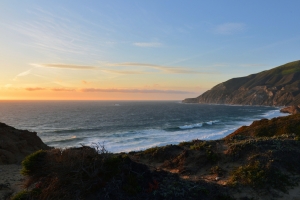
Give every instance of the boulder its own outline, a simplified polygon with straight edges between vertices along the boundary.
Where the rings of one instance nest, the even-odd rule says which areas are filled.
[[[300,108],[299,107],[294,105],[295,106],[290,106],[282,108],[280,111],[280,112],[285,113],[296,114],[300,113]]]

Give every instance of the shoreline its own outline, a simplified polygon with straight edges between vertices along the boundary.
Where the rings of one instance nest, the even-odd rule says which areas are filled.
[[[237,126],[228,130],[222,130],[212,135],[208,136],[204,136],[196,138],[192,138],[187,140],[183,140],[175,142],[166,143],[158,145],[151,146],[149,147],[126,151],[112,152],[113,153],[120,153],[124,152],[126,153],[138,151],[144,151],[150,148],[161,147],[163,147],[167,145],[177,145],[183,142],[188,142],[194,140],[201,140],[208,141],[219,140],[224,138],[232,133],[238,129],[243,126],[248,126],[252,124],[255,121],[263,119],[271,119],[279,117],[283,117],[291,115],[292,114],[286,113],[281,113],[280,110],[276,110],[274,111],[278,111],[278,114],[274,116],[273,114],[271,117],[266,117],[268,118],[263,117],[259,119],[255,120],[244,121],[244,123],[240,123],[236,125]],[[270,111],[264,114],[266,114],[269,112],[273,112],[274,110]],[[217,137],[215,137],[219,135],[221,136]],[[220,135],[219,132],[222,132]],[[204,139],[207,138],[209,139]],[[214,138],[211,138],[212,137]]]
[[[137,179],[145,188],[135,192],[136,198],[147,197],[151,199],[156,199],[156,195],[160,195],[158,199],[168,193],[175,198],[179,190],[185,190],[183,198],[187,196],[193,199],[202,195],[203,199],[209,199],[216,194],[226,196],[230,199],[249,199],[253,198],[258,200],[273,199],[283,199],[292,200],[300,198],[300,186],[296,184],[300,179],[299,161],[300,145],[299,141],[300,135],[292,133],[300,122],[300,114],[274,118],[258,120],[249,126],[240,128],[224,138],[215,140],[194,140],[173,145],[149,148],[142,151],[135,151],[127,153],[109,153],[105,150],[96,151],[89,147],[61,149],[59,154],[55,153],[58,149],[47,150],[49,158],[44,165],[52,169],[44,169],[34,168],[40,176],[40,170],[51,170],[44,175],[50,177],[52,170],[59,170],[52,174],[60,173],[60,178],[56,178],[57,181],[64,181],[69,171],[67,163],[74,162],[88,162],[83,165],[88,168],[91,156],[83,160],[82,155],[98,156],[110,159],[118,159],[118,169],[128,171],[128,161],[133,168],[135,176],[146,172],[148,179]],[[96,186],[104,189],[100,189],[98,195],[105,195],[101,192],[108,191],[109,195],[126,196],[126,199],[132,199],[132,194],[126,188],[120,187],[106,190],[106,185]],[[56,184],[56,181],[49,183],[43,176],[36,178],[33,174],[26,177],[30,179],[43,180],[39,182],[43,187],[47,188],[49,184]],[[18,178],[18,182],[9,183],[7,189],[10,193],[23,190],[15,184],[20,184],[22,180]],[[69,183],[68,188],[60,187],[60,193],[71,187],[71,191],[83,192],[78,185]],[[56,159],[50,157],[69,154],[67,152],[74,152],[68,155],[76,157],[63,157],[65,164],[61,164],[62,160],[58,159],[59,163],[53,165]],[[7,180],[12,180],[18,171],[4,172],[8,176]],[[131,182],[126,179],[122,179],[122,184],[133,184],[129,187],[137,187],[135,182]],[[288,123],[288,135],[279,129]],[[199,187],[203,189],[190,192],[194,188]],[[82,172],[86,177],[86,168]],[[172,185],[175,179],[178,185]],[[115,179],[119,177],[117,170]],[[99,177],[91,177],[93,181]],[[82,196],[87,200],[91,197]],[[90,186],[89,178],[86,184]],[[241,175],[244,171],[248,173]],[[289,167],[294,165],[294,169]]]
[[[233,184],[231,174],[239,172],[235,171],[238,167],[245,167],[249,166],[249,159],[260,160],[254,156],[258,152],[262,156],[268,156],[267,159],[261,158],[261,162],[274,159],[271,155],[265,154],[268,150],[263,148],[271,148],[271,151],[278,151],[277,147],[279,143],[283,146],[289,145],[289,149],[281,149],[283,155],[292,148],[294,148],[293,153],[297,148],[299,137],[294,134],[271,137],[243,136],[243,131],[250,129],[257,130],[252,128],[260,124],[263,125],[266,121],[262,119],[257,121],[244,129],[242,127],[228,135],[220,139],[208,140],[199,140],[183,141],[177,144],[165,145],[158,147],[147,148],[143,150],[108,154],[112,156],[122,156],[119,158],[130,158],[134,162],[145,165],[151,169],[151,173],[156,173],[162,170],[166,173],[170,173],[170,175],[160,175],[158,179],[161,183],[168,177],[179,176],[179,181],[187,181],[191,185],[197,183],[206,184],[206,187],[219,187],[223,188],[225,192],[235,198],[249,197],[253,197],[257,199],[270,199],[269,193],[260,194],[255,189],[239,186],[242,192],[238,192]],[[0,165],[0,176],[4,177],[0,185],[0,196],[7,198],[23,190],[22,187],[24,179],[20,174],[21,164],[10,164],[8,165]],[[279,184],[273,183],[267,183],[275,187],[279,187],[277,190],[272,190],[272,194],[275,199],[291,199],[300,197],[299,190],[299,186],[292,185],[287,187],[289,194],[280,190]],[[279,122],[283,120],[290,122],[295,118],[300,121],[300,115],[292,115],[286,114],[286,116],[271,118],[267,121],[280,127]],[[239,155],[239,162],[232,160],[231,156]],[[252,152],[252,150],[256,145],[263,146],[257,150],[257,152]],[[90,147],[78,148],[72,150],[83,150]],[[272,131],[271,123],[268,131],[275,135]],[[277,145],[267,146],[271,141],[272,145],[275,141]],[[281,167],[286,167],[286,165],[279,162]],[[179,186],[189,190],[186,185]],[[250,145],[250,147],[245,148],[244,144]],[[67,148],[59,151],[69,151]],[[235,145],[241,146],[235,149]],[[260,191],[265,191],[265,189],[260,189]],[[290,161],[294,163],[299,161]],[[57,150],[53,149],[48,152]],[[50,153],[52,156],[56,154]],[[300,123],[297,120],[296,124]],[[237,150],[238,154],[234,153]],[[212,170],[219,169],[216,171]]]
[[[79,143],[74,145],[58,146],[53,146],[51,147],[60,148],[80,147],[81,144],[89,146],[95,146],[95,144],[100,144],[104,143],[109,151],[113,153],[127,152],[134,151],[139,151],[158,146],[159,147],[172,144],[175,145],[179,144],[180,142],[189,141],[196,139],[205,140],[213,140],[220,139],[225,137],[236,130],[242,126],[249,125],[255,121],[265,118],[269,119],[275,117],[286,116],[290,114],[282,113],[280,112],[280,108],[276,107],[271,107],[279,109],[269,110],[265,112],[258,118],[254,118],[243,120],[245,121],[233,122],[236,124],[224,124],[225,128],[214,128],[211,126],[218,126],[218,124],[223,122],[213,122],[213,124],[209,125],[183,129],[182,130],[179,126],[177,131],[172,132],[162,129],[144,129],[136,131],[132,131],[133,134],[136,134],[136,137],[150,137],[142,141],[143,140],[138,140],[139,144],[134,147],[132,146],[126,147],[126,144],[120,143],[118,146],[118,141],[112,142],[109,140],[101,139],[97,136],[86,137],[84,141],[76,142]],[[152,141],[152,137],[158,134],[163,140],[157,141]],[[231,105],[225,105],[221,104],[215,106],[233,106]],[[70,141],[73,139],[80,139],[76,137],[68,139]],[[210,122],[205,122],[201,121],[200,124],[205,124]],[[51,145],[52,141],[46,143],[47,145]],[[193,124],[185,124],[188,126],[193,126]],[[247,107],[242,105],[237,105],[240,107]],[[123,133],[122,132],[118,133],[114,133],[117,135]],[[113,148],[117,145],[117,149]],[[268,106],[261,106],[264,107],[270,107]]]

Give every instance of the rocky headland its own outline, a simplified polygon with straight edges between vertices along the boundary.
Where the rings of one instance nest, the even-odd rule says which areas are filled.
[[[184,103],[192,103],[215,104],[223,104],[246,105],[282,106],[300,105],[300,61],[294,61],[266,71],[244,77],[234,78],[219,84],[199,96],[195,98],[188,98],[183,100]]]
[[[154,147],[143,151],[114,154],[107,152],[102,144],[93,148],[84,146],[79,148],[39,150],[23,159],[21,172],[24,176],[23,182],[25,189],[12,198],[13,200],[20,199],[98,199],[205,199],[225,200],[234,199],[282,199],[291,200],[300,199],[300,188],[299,184],[300,178],[300,114],[288,115],[290,116],[255,121],[249,126],[243,126],[223,139],[210,141],[196,140],[183,142],[177,145],[169,145],[162,147]]]
[[[20,164],[23,159],[28,155],[38,150],[43,149],[51,149],[47,145],[43,143],[41,139],[37,136],[37,133],[28,131],[26,130],[19,130],[7,125],[3,123],[0,123],[0,164]]]
[[[22,190],[22,182],[24,179],[20,173],[22,160],[27,156],[33,153],[38,150],[42,149],[46,150],[51,149],[47,145],[43,143],[41,139],[37,135],[37,133],[24,130],[19,130],[9,126],[3,123],[0,123],[0,199],[9,199],[9,196],[21,190]]]

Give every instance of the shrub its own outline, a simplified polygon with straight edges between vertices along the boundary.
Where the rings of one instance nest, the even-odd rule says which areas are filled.
[[[24,175],[30,175],[34,173],[37,169],[42,167],[43,163],[45,160],[46,154],[47,154],[45,150],[39,150],[27,156],[22,162],[22,167],[21,174]]]
[[[262,167],[259,161],[256,161],[247,165],[238,167],[237,169],[233,171],[230,178],[228,183],[232,185],[236,185],[238,182],[244,185],[249,185],[254,187],[258,187],[263,185],[266,180],[266,173],[264,169]]]
[[[212,147],[208,145],[207,142],[203,141],[198,141],[196,142],[192,145],[190,147],[191,150],[205,150],[203,149],[208,148]]]
[[[29,200],[30,198],[30,192],[26,191],[22,191],[18,193],[11,198],[11,200]]]

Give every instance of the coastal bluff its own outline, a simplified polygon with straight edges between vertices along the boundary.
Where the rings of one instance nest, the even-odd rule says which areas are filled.
[[[244,77],[234,78],[219,84],[195,98],[187,98],[182,101],[184,103],[193,103],[214,104],[249,105],[278,106],[283,106],[300,105],[300,60],[291,62],[272,69],[249,75]]]
[[[43,143],[41,139],[38,137],[36,132],[32,132],[25,130],[19,130],[0,122],[0,164],[16,164],[21,163],[22,160],[28,155],[36,151],[41,149],[46,150],[51,148],[47,146],[47,145]]]

